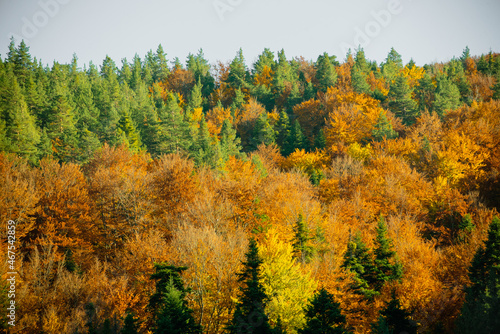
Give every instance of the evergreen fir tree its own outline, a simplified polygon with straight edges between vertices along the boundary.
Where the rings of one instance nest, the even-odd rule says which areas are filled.
[[[276,124],[275,126],[276,142],[281,149],[283,154],[286,144],[287,146],[287,140],[289,136],[290,130],[290,124],[288,114],[283,110],[282,110],[279,115],[279,119]]]
[[[324,54],[319,56],[316,62],[316,78],[318,82],[318,90],[326,92],[327,88],[335,85],[337,81],[337,73],[335,69],[336,62],[335,57],[331,57],[325,52]]]
[[[374,262],[375,266],[376,278],[375,289],[379,292],[386,282],[401,279],[403,273],[401,264],[396,258],[396,253],[393,249],[392,240],[388,238],[387,233],[388,235],[387,226],[384,217],[380,216],[376,229],[377,235],[376,235],[374,252],[375,258]]]
[[[159,44],[157,48],[157,50],[154,56],[154,61],[152,69],[152,78],[154,82],[163,81],[167,78],[170,72],[168,66],[168,62],[166,58],[166,54],[161,44]]]
[[[367,82],[366,80],[366,76],[362,71],[362,70],[356,65],[352,67],[351,72],[351,83],[354,90],[358,93],[371,94],[371,90],[370,86]]]
[[[180,274],[188,268],[182,267],[171,266],[164,263],[155,263],[155,272],[150,278],[156,280],[156,288],[155,292],[150,299],[149,306],[152,310],[155,316],[154,334],[202,334],[202,327],[196,323],[192,315],[192,310],[188,308],[186,298],[187,291],[184,287]]]
[[[383,112],[380,112],[378,121],[377,122],[372,132],[373,139],[376,141],[382,141],[385,139],[393,139],[398,137],[398,133],[394,131],[391,123]]]
[[[314,248],[308,243],[312,239],[310,233],[307,227],[302,214],[300,214],[296,222],[294,229],[294,241],[293,245],[296,257],[300,262],[305,263],[309,261],[313,254]]]
[[[456,85],[446,76],[442,75],[437,78],[437,85],[435,98],[434,105],[434,109],[440,116],[444,116],[447,110],[454,110],[460,106],[460,98],[461,100],[460,92]]]
[[[118,128],[117,135],[122,137],[122,143],[128,147],[130,151],[134,152],[138,152],[141,148],[142,145],[140,136],[138,132],[136,131],[136,127],[128,114],[127,110],[123,110],[121,114],[120,120],[117,127]]]
[[[158,116],[160,125],[160,140],[158,150],[160,154],[178,152],[188,152],[193,143],[191,130],[188,122],[184,120],[182,108],[178,105],[178,97],[170,93],[167,103],[163,104]]]
[[[369,250],[363,242],[359,233],[348,244],[347,250],[342,267],[349,270],[354,273],[354,284],[350,287],[357,293],[363,295],[368,299],[370,299],[379,294],[372,286],[376,278],[376,270],[372,256],[369,251]]]
[[[212,138],[210,135],[207,124],[204,117],[201,118],[199,125],[198,133],[190,149],[190,154],[197,166],[204,166],[216,167],[218,163],[217,158],[216,146],[212,144]]]
[[[381,315],[377,323],[372,325],[373,333],[380,334],[384,333],[395,334],[403,333],[412,334],[417,334],[417,326],[415,322],[410,318],[412,314],[402,308],[400,303],[393,293],[392,299],[387,304],[384,310],[381,311]]]
[[[469,269],[469,277],[472,284],[466,290],[466,299],[462,309],[460,317],[456,320],[456,333],[465,334],[473,333],[478,334],[495,333],[500,332],[500,319],[498,310],[500,310],[500,219],[495,215],[490,225],[488,232],[488,238],[484,246],[479,248],[476,253]]]
[[[264,311],[268,298],[265,293],[262,285],[259,280],[262,261],[259,256],[257,243],[254,239],[250,239],[248,252],[246,254],[246,259],[243,263],[244,268],[238,275],[238,279],[243,285],[240,289],[241,294],[232,318],[227,328],[228,333],[233,334],[247,333],[258,334],[263,334],[272,333],[268,318]]]
[[[404,76],[398,75],[395,79],[394,83],[391,84],[388,96],[389,104],[390,109],[394,114],[402,119],[403,123],[408,125],[413,123],[418,115],[417,104],[412,98],[412,90],[411,90],[407,80]]]
[[[306,149],[306,139],[304,135],[303,134],[302,129],[298,120],[296,120],[291,128],[289,135],[287,139],[284,151],[284,155],[288,155],[292,153],[297,149]]]
[[[415,89],[415,96],[418,103],[418,108],[420,111],[425,110],[430,112],[433,110],[435,95],[435,87],[433,81],[431,77],[428,73],[424,73],[424,76],[420,79],[416,88]]]
[[[391,48],[391,50],[388,55],[384,64],[382,64],[382,73],[385,78],[390,82],[391,82],[396,79],[401,69],[403,69],[403,64],[401,56],[394,48]]]
[[[266,112],[260,115],[255,124],[253,131],[252,145],[253,149],[257,149],[257,147],[261,144],[269,145],[275,142],[275,136],[274,131],[272,127],[269,122]]]
[[[315,148],[320,150],[326,148],[327,143],[326,141],[326,137],[324,133],[323,129],[320,129],[318,133],[315,138],[314,145]]]
[[[307,306],[305,315],[306,321],[304,328],[298,330],[298,334],[346,334],[350,332],[346,328],[346,320],[345,316],[341,314],[340,304],[334,301],[333,296],[323,288],[317,292],[312,299],[310,305]]]
[[[225,119],[222,126],[220,137],[220,143],[222,158],[225,162],[230,158],[228,157],[234,156],[238,157],[242,156],[241,151],[242,150],[240,138],[237,137],[236,131],[228,119]]]
[[[138,334],[139,328],[138,321],[132,312],[127,312],[127,314],[124,320],[124,324],[120,334]]]

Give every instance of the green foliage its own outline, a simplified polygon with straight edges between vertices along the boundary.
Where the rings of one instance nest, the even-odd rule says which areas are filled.
[[[303,134],[301,126],[298,120],[295,120],[292,126],[287,139],[284,147],[283,152],[285,156],[290,154],[297,149],[307,149],[307,144],[305,136]]]
[[[391,123],[383,112],[380,112],[379,118],[372,132],[373,139],[376,141],[382,141],[385,139],[393,139],[398,137],[398,132],[394,131]]]
[[[326,92],[327,88],[335,85],[337,81],[337,73],[335,69],[336,62],[335,60],[335,56],[330,57],[326,51],[324,54],[319,56],[316,62],[316,79],[318,82],[318,89],[321,91]]]
[[[310,305],[306,309],[306,323],[305,327],[298,330],[299,334],[337,334],[350,333],[346,329],[346,320],[345,316],[341,314],[340,304],[334,301],[333,297],[326,289],[322,288],[315,295],[311,301]]]
[[[266,113],[262,113],[256,121],[253,131],[252,146],[255,149],[261,144],[269,145],[275,142],[275,135],[273,127],[270,124]]]
[[[225,119],[222,125],[220,137],[220,147],[222,158],[226,162],[231,156],[242,157],[241,150],[242,150],[241,143],[241,139],[237,135],[236,129],[232,125],[229,120]]]
[[[461,97],[460,92],[456,85],[446,76],[439,76],[437,79],[437,85],[435,98],[434,105],[434,109],[440,116],[444,116],[447,110],[453,110],[459,107]]]
[[[310,236],[310,232],[307,227],[306,223],[302,214],[300,214],[295,224],[294,229],[294,242],[293,244],[295,256],[300,262],[305,263],[310,260],[314,253],[314,248],[310,244],[310,240],[314,239]]]
[[[138,334],[139,332],[139,326],[138,322],[139,320],[135,318],[134,314],[131,312],[127,312],[127,314],[124,320],[124,324],[120,334]]]
[[[220,148],[218,140],[215,144],[213,140],[210,135],[207,124],[204,117],[203,117],[200,122],[197,136],[194,141],[190,149],[190,154],[197,166],[208,166],[213,168],[217,166],[219,162],[220,156]]]
[[[234,312],[233,317],[227,327],[227,331],[232,334],[247,333],[261,334],[272,333],[268,318],[264,311],[267,304],[268,300],[263,287],[259,280],[262,262],[259,253],[257,243],[254,239],[250,239],[248,251],[245,255],[246,259],[243,263],[243,269],[238,275],[238,281],[243,285],[240,289],[240,296]]]
[[[196,323],[192,315],[192,310],[188,308],[186,299],[185,299],[187,291],[184,287],[180,274],[188,268],[184,267],[179,267],[168,265],[164,263],[155,263],[155,272],[150,278],[156,280],[156,289],[149,302],[149,307],[153,312],[155,316],[154,334],[187,334],[202,333],[202,329],[200,325]]]
[[[402,308],[398,298],[393,294],[392,299],[388,302],[386,306],[382,311],[377,323],[372,324],[372,333],[381,334],[396,334],[400,333],[415,334],[417,333],[417,325],[411,318],[411,313]]]
[[[358,93],[371,94],[371,90],[370,86],[367,82],[366,80],[366,76],[359,66],[357,65],[356,65],[352,67],[351,72],[351,83],[354,90]]]
[[[417,104],[412,97],[412,91],[410,87],[406,78],[402,75],[398,75],[395,79],[394,83],[391,84],[388,96],[388,104],[390,109],[394,114],[402,119],[403,123],[409,125],[413,123],[418,115]]]
[[[401,280],[403,274],[402,265],[396,258],[396,253],[393,249],[392,240],[387,235],[387,226],[384,217],[380,216],[376,229],[377,235],[376,235],[374,252],[375,258],[374,260],[376,277],[374,286],[377,291],[380,291],[384,284],[389,281]]]
[[[466,288],[466,300],[462,308],[461,316],[456,320],[456,329],[457,333],[479,333],[477,334],[495,333],[500,330],[500,319],[497,312],[500,308],[500,219],[495,215],[490,225],[488,232],[488,238],[484,246],[479,248],[474,257],[469,271],[469,275],[472,285]]]

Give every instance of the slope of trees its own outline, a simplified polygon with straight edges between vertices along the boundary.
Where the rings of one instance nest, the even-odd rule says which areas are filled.
[[[325,52],[313,62],[266,49],[249,69],[241,49],[230,62],[211,65],[201,51],[188,56],[185,65],[177,59],[171,67],[163,47],[118,65],[108,56],[101,65],[79,66],[76,55],[70,64],[43,65],[31,56],[27,44],[11,42],[6,59],[0,59],[0,213],[1,221],[16,221],[17,320],[9,333],[223,333],[234,332],[297,333],[490,332],[498,328],[498,210],[500,206],[500,56],[492,53],[473,58],[468,52],[448,62],[418,66],[412,61],[407,65],[393,48],[381,64],[367,59],[362,49],[348,55],[343,63]],[[7,265],[1,266],[0,305],[6,305]],[[7,263],[7,230],[2,228],[2,260]],[[0,331],[7,331],[6,318],[2,318]]]

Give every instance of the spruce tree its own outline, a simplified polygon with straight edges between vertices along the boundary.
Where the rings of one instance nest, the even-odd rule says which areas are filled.
[[[412,99],[412,91],[410,87],[406,78],[402,75],[398,75],[395,79],[394,83],[391,84],[388,96],[389,104],[388,104],[390,109],[394,114],[402,119],[403,123],[409,125],[413,123],[418,115],[418,111],[416,102]]]
[[[402,333],[413,334],[417,334],[417,325],[411,318],[411,313],[401,307],[400,302],[393,293],[391,300],[387,304],[385,308],[380,312],[381,314],[376,324],[372,324],[372,333],[377,334],[397,334]]]
[[[387,118],[384,112],[381,111],[377,122],[375,125],[374,129],[372,131],[372,136],[375,141],[382,141],[385,139],[393,139],[398,137],[398,132],[394,131],[391,123]]]
[[[301,126],[297,119],[295,120],[291,129],[284,148],[284,155],[286,156],[292,153],[297,149],[301,150],[307,148],[307,144],[305,136],[303,134]]]
[[[192,315],[192,310],[188,308],[186,299],[185,299],[187,291],[184,286],[180,274],[188,268],[168,265],[164,263],[155,263],[155,273],[150,277],[156,281],[156,288],[155,293],[151,296],[148,307],[153,311],[155,324],[153,334],[202,334],[202,327],[196,323]]]
[[[446,111],[455,109],[459,107],[461,102],[460,99],[461,99],[460,92],[456,85],[447,77],[442,75],[437,78],[437,85],[434,104],[434,110],[441,116],[445,115]]]
[[[384,217],[380,216],[376,229],[377,234],[376,236],[374,253],[375,257],[374,261],[376,278],[374,286],[376,291],[380,291],[384,284],[389,281],[400,280],[402,276],[402,265],[396,258],[396,253],[393,249],[392,240],[387,236],[388,232],[386,223]]]
[[[251,141],[253,149],[257,149],[257,147],[261,144],[269,145],[275,142],[275,135],[273,127],[269,124],[269,120],[266,113],[262,113],[257,119],[253,131],[253,137]]]
[[[354,282],[351,288],[354,292],[362,295],[369,299],[371,299],[380,293],[371,286],[375,283],[376,277],[376,270],[372,256],[369,250],[362,240],[360,234],[356,234],[352,241],[348,243],[347,251],[344,257],[344,261],[342,267],[354,273]]]
[[[121,330],[120,334],[138,334],[139,328],[138,321],[132,312],[127,312],[127,314],[124,320],[123,328]]]
[[[290,130],[290,123],[288,115],[284,110],[282,110],[279,115],[279,119],[277,122],[275,126],[276,142],[281,149],[283,154],[284,153],[286,144],[287,144],[287,140],[289,136]]]
[[[248,251],[245,255],[246,259],[243,263],[243,268],[242,272],[238,273],[238,281],[243,285],[240,289],[240,296],[233,317],[227,327],[228,333],[233,334],[249,333],[256,334],[268,334],[273,332],[269,324],[268,318],[264,311],[268,300],[263,287],[259,280],[262,261],[259,256],[257,242],[252,238],[249,243],[249,247]]]
[[[166,153],[183,152],[188,152],[193,143],[191,130],[188,122],[183,118],[183,111],[178,102],[178,95],[170,94],[166,103],[164,103],[158,113],[160,132],[160,140],[158,150],[160,154]]]
[[[334,301],[333,296],[323,288],[315,294],[310,303],[306,308],[305,316],[306,322],[304,328],[298,330],[298,334],[339,334],[350,333],[346,328],[346,320],[345,316],[341,314],[340,304]]]
[[[319,56],[316,62],[316,79],[318,83],[318,90],[326,92],[327,88],[335,85],[337,81],[337,73],[335,69],[336,62],[335,60],[335,56],[330,57],[326,51],[324,54]]]
[[[461,311],[461,315],[457,320],[455,324],[456,328],[456,333],[465,334],[477,334],[496,333],[500,332],[500,256],[500,219],[495,215],[490,225],[488,232],[488,238],[484,246],[479,248],[476,253],[469,269],[469,277],[472,284],[466,288],[466,299]]]
[[[241,139],[237,136],[236,131],[228,119],[225,119],[222,125],[220,137],[220,143],[222,159],[226,161],[232,156],[238,157],[242,156],[241,151],[242,147],[241,146]]]
[[[351,70],[351,83],[354,90],[354,91],[358,93],[371,94],[371,90],[370,86],[367,82],[365,73],[363,73],[361,69],[356,65],[354,65]]]
[[[302,263],[307,263],[313,254],[314,249],[309,243],[312,238],[308,229],[306,223],[302,214],[300,214],[295,224],[294,229],[294,240],[293,245],[296,258]]]
[[[199,126],[198,133],[190,149],[190,155],[193,159],[197,166],[203,166],[216,167],[219,162],[217,160],[217,147],[212,142],[212,138],[210,135],[207,124],[204,117],[200,121]]]

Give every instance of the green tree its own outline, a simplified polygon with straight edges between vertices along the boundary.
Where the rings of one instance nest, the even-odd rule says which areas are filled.
[[[188,152],[193,143],[191,130],[188,122],[183,118],[183,111],[178,102],[178,97],[171,93],[166,103],[164,103],[158,113],[160,128],[160,140],[158,146],[159,154],[179,152]]]
[[[286,111],[282,110],[279,115],[279,120],[277,121],[275,126],[276,142],[281,149],[283,154],[284,150],[285,146],[286,146],[290,131],[290,123],[288,115]]]
[[[298,331],[299,334],[339,334],[350,333],[346,328],[346,318],[341,312],[341,308],[339,303],[335,302],[333,297],[326,289],[322,288],[315,295],[306,309],[306,326]]]
[[[127,312],[127,314],[124,320],[124,324],[122,329],[121,330],[120,334],[137,334],[139,333],[139,329],[138,320],[134,315],[132,312]]]
[[[164,81],[168,76],[170,72],[168,66],[168,61],[166,57],[166,54],[161,44],[159,44],[156,52],[153,59],[154,60],[152,68],[151,67],[152,73],[152,78],[154,82],[160,81]]]
[[[362,240],[360,234],[357,234],[348,244],[347,251],[344,257],[344,261],[342,267],[354,273],[354,282],[351,288],[355,292],[364,296],[368,299],[370,299],[379,294],[371,285],[375,282],[376,270],[372,255],[367,247]]]
[[[117,135],[120,137],[119,141],[124,144],[133,152],[138,152],[141,148],[142,145],[140,136],[132,120],[127,111],[128,110],[124,110],[121,114],[120,120],[118,123]]]
[[[371,94],[371,90],[370,86],[367,82],[366,80],[366,76],[360,68],[356,65],[352,67],[351,72],[351,83],[354,90],[358,93]]]
[[[412,91],[410,87],[406,78],[402,75],[398,75],[395,79],[394,83],[391,84],[388,96],[388,104],[390,109],[394,114],[402,119],[403,123],[409,125],[413,123],[418,115],[418,111],[416,102],[412,99]]]
[[[252,146],[255,150],[261,144],[269,145],[275,142],[275,135],[273,127],[270,125],[269,120],[266,113],[262,113],[257,119],[253,130]]]
[[[445,115],[446,111],[455,109],[459,107],[461,103],[461,97],[460,92],[456,85],[447,77],[443,75],[437,77],[437,85],[434,104],[434,110],[441,116]]]
[[[325,52],[324,54],[319,56],[316,62],[316,79],[318,83],[318,90],[326,92],[327,88],[335,85],[337,81],[337,73],[335,69],[335,65],[337,64],[335,60],[335,56],[330,56]]]
[[[391,123],[387,118],[384,112],[381,111],[377,122],[375,125],[374,129],[372,131],[372,136],[375,141],[382,141],[385,139],[393,139],[398,137],[398,132],[394,131]]]
[[[238,275],[238,281],[244,285],[240,289],[240,296],[232,318],[227,327],[228,333],[233,334],[247,333],[260,334],[272,333],[268,318],[264,311],[267,304],[268,298],[265,293],[262,285],[259,280],[262,262],[262,260],[259,256],[259,252],[257,242],[252,238],[249,243],[249,248],[246,254],[246,259],[243,263],[243,270]]]
[[[399,73],[403,68],[403,63],[401,55],[392,47],[386,59],[386,60],[382,65],[382,73],[385,78],[390,82],[396,79]]]
[[[228,161],[229,157],[234,156],[238,157],[242,156],[241,151],[242,150],[241,143],[241,139],[237,135],[236,129],[232,125],[229,120],[225,119],[222,125],[220,137],[220,142],[221,154],[224,161]]]
[[[196,323],[192,315],[192,310],[188,308],[186,297],[187,290],[184,287],[180,274],[188,268],[184,267],[179,267],[168,265],[164,263],[155,263],[155,272],[150,278],[156,281],[156,291],[150,298],[149,306],[152,310],[155,316],[154,334],[189,334],[202,333],[202,329],[200,325]]]
[[[295,120],[293,126],[292,126],[284,148],[284,155],[288,155],[292,153],[297,149],[307,149],[307,140],[303,134],[301,126],[297,119]]]
[[[216,160],[219,158],[217,150],[221,150],[218,146],[213,144],[212,138],[210,135],[207,124],[204,117],[201,118],[199,125],[198,133],[190,149],[191,155],[197,166],[204,166],[216,167],[220,161]]]
[[[479,334],[496,333],[500,331],[500,319],[498,311],[500,308],[500,219],[495,215],[490,225],[488,232],[488,238],[484,246],[477,250],[469,269],[469,277],[472,284],[466,288],[466,299],[460,315],[455,324],[457,333],[464,334],[475,333]]]
[[[374,260],[376,277],[374,286],[376,291],[380,291],[384,284],[389,281],[400,280],[403,274],[402,265],[396,258],[396,253],[393,249],[392,240],[387,236],[388,232],[386,223],[384,217],[380,215],[376,229],[377,235],[376,235],[374,252],[375,258]]]
[[[417,334],[417,324],[411,318],[411,314],[407,310],[403,309],[398,298],[393,294],[392,298],[387,304],[385,308],[380,312],[381,314],[376,324],[372,324],[372,333],[377,334],[400,334],[398,333]]]
[[[311,246],[310,241],[312,238],[308,229],[306,223],[302,214],[300,214],[295,224],[294,229],[294,240],[293,245],[295,256],[302,264],[308,262],[314,253],[314,248]]]

